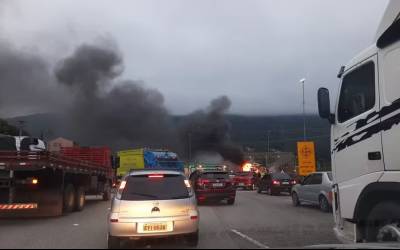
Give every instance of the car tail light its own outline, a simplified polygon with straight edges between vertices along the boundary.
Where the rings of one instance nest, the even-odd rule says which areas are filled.
[[[210,183],[210,181],[206,179],[199,179],[197,183],[199,186],[202,186]]]
[[[280,181],[275,180],[271,183],[274,185],[280,185]]]
[[[153,175],[148,175],[148,179],[149,178],[155,179],[164,178],[164,175],[156,174],[151,174]]]
[[[110,223],[118,223],[119,221],[119,214],[117,213],[111,213],[110,216],[110,220],[109,218]]]
[[[126,181],[122,181],[119,187],[120,192],[121,191],[125,189],[126,185]]]
[[[295,180],[291,182],[293,184],[291,185],[296,185],[297,184],[297,180],[296,182]]]
[[[190,216],[191,220],[198,220],[198,216],[191,216],[191,218]]]

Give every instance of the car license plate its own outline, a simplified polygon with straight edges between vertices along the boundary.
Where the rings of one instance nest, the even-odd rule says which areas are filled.
[[[243,183],[239,183],[239,187],[240,185],[241,187],[246,185]]]
[[[139,223],[138,228],[138,232],[141,233],[157,233],[168,232],[172,232],[173,230],[173,224],[171,223]]]
[[[224,187],[224,184],[222,183],[214,183],[213,186],[214,187],[218,188],[223,187]]]
[[[281,184],[285,185],[289,185],[289,182],[284,182]]]

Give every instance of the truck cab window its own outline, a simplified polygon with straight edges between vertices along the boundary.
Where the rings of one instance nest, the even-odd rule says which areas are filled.
[[[344,75],[341,91],[339,102],[338,113],[338,120],[342,123],[347,121],[373,108],[375,104],[375,66],[373,62],[370,62],[354,70],[345,76]]]

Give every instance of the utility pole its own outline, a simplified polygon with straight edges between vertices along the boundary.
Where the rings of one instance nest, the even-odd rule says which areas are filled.
[[[190,131],[188,134],[188,146],[189,162],[193,161],[192,160],[192,135]]]
[[[19,122],[18,120],[19,126],[19,137],[22,137],[23,133],[23,129],[25,122],[26,121],[21,120]]]
[[[271,130],[268,130],[267,137],[267,146],[266,161],[266,168],[268,164],[269,163],[269,159],[270,145],[270,136]]]
[[[301,85],[302,83],[302,90],[303,94],[302,92],[303,98],[303,124],[304,134],[304,138],[303,136],[304,141],[307,141],[306,128],[306,109],[305,104],[306,106],[305,99],[305,83],[306,79],[302,79],[303,80],[300,80]]]

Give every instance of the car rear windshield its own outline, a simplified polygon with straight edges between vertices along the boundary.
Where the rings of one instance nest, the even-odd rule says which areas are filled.
[[[201,175],[201,178],[206,179],[229,179],[229,174],[225,172],[206,172]]]
[[[291,179],[291,178],[288,174],[284,173],[275,173],[277,174],[272,174],[272,178],[275,179],[281,180],[284,179]]]
[[[328,177],[330,181],[333,181],[333,178],[332,173],[327,173]]]
[[[239,172],[235,174],[237,175],[235,176],[244,176],[242,177],[248,176],[252,176],[252,173],[250,172]]]
[[[122,193],[121,198],[122,200],[135,201],[162,200],[166,200],[185,199],[189,198],[189,191],[184,181],[186,179],[180,175],[162,175],[150,177],[148,174],[144,176],[132,176],[127,178],[127,183],[125,188]]]

